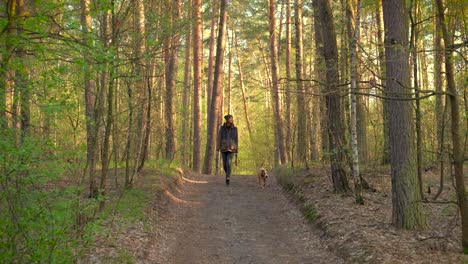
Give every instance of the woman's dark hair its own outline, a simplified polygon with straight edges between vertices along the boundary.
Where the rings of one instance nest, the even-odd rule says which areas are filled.
[[[229,114],[227,115],[225,115],[224,118],[226,121],[230,119],[231,118],[233,118],[233,116]]]

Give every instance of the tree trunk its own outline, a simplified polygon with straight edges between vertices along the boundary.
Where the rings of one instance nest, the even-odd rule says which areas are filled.
[[[211,174],[216,143],[217,131],[217,125],[220,124],[221,117],[222,87],[222,80],[224,57],[224,53],[226,41],[227,16],[228,0],[221,0],[220,17],[218,34],[215,66],[213,82],[213,90],[208,118],[207,140],[203,172],[206,174]]]
[[[424,199],[422,176],[422,140],[421,117],[421,111],[419,95],[418,70],[417,44],[417,23],[415,20],[417,16],[417,11],[412,12],[413,7],[416,11],[417,9],[416,5],[415,7],[412,0],[411,3],[411,7],[409,11],[410,20],[411,24],[410,43],[410,48],[412,57],[413,75],[413,87],[415,91],[415,115],[416,137],[417,175],[418,179],[418,183],[421,199]]]
[[[184,87],[182,99],[182,115],[181,119],[182,125],[182,129],[181,138],[185,141],[185,145],[181,150],[182,160],[182,164],[189,166],[189,158],[190,154],[189,151],[193,146],[187,142],[192,142],[190,139],[189,126],[190,128],[190,115],[189,111],[190,107],[190,102],[189,98],[190,94],[190,80],[191,82],[190,74],[191,62],[190,58],[191,54],[190,50],[191,44],[191,35],[190,31],[187,31],[185,39],[185,54],[184,77]],[[189,0],[188,6],[192,6],[191,0]],[[188,12],[188,17],[191,18],[190,12]]]
[[[252,132],[252,128],[250,118],[249,119],[248,106],[246,92],[244,81],[244,78],[240,54],[238,46],[238,40],[237,35],[236,33],[234,40],[234,45],[236,53],[236,60],[239,77],[239,80],[241,88],[244,112],[244,114],[246,122],[249,135],[249,139],[251,143],[253,139]]]
[[[193,0],[193,18],[195,22],[193,28],[193,79],[194,86],[193,95],[193,155],[192,168],[197,173],[201,173],[201,119],[202,111],[201,107],[202,79],[202,50],[203,46],[202,39],[202,31],[201,0]]]
[[[345,138],[344,120],[343,116],[341,95],[337,86],[339,82],[338,59],[338,51],[332,13],[329,0],[313,0],[314,10],[318,13],[316,18],[320,20],[322,37],[323,43],[327,43],[322,47],[323,57],[325,61],[326,69],[327,88],[325,97],[327,110],[328,131],[329,143],[329,152],[334,190],[339,193],[348,191],[349,189],[345,167],[345,149],[346,145]]]
[[[317,11],[314,6],[314,22],[313,20],[314,28],[315,52],[315,73],[314,71],[315,79],[321,84],[325,82],[323,77],[325,74],[325,64],[323,56],[323,47],[324,45],[321,30],[322,29],[321,22],[319,18]],[[321,95],[319,98],[319,112],[321,144],[321,150],[322,154],[321,160],[324,161],[329,148],[328,133],[327,110],[324,96],[322,95],[326,92],[324,88],[320,85],[318,91]]]
[[[106,117],[105,126],[104,137],[102,146],[101,171],[100,188],[99,186],[101,196],[106,195],[106,183],[110,160],[110,137],[112,128],[113,120],[113,102],[114,80],[109,77],[114,75],[114,65],[109,65],[109,63],[105,63],[105,67],[101,74],[101,88],[104,92],[105,87],[108,86],[107,99],[107,113]],[[114,39],[109,37],[110,25],[111,14],[111,10],[105,10],[103,15],[102,24],[102,40],[107,50],[109,47],[108,43],[114,43]],[[105,203],[105,199],[102,199],[100,202],[99,210],[102,211]],[[112,39],[112,42],[108,41]]]
[[[165,105],[166,135],[166,145],[165,158],[169,160],[173,160],[176,152],[176,129],[175,110],[176,90],[178,55],[179,37],[178,33],[175,33],[167,39],[166,62],[166,92]],[[175,1],[169,1],[168,6],[171,11],[171,28],[173,32],[176,32],[176,21],[180,18],[181,8],[181,4],[180,0]]]
[[[408,63],[409,55],[407,51],[408,45],[408,24],[407,11],[404,0],[388,0],[383,3],[383,8],[385,31],[386,80],[386,93],[394,99],[385,101],[388,120],[390,151],[392,186],[392,224],[399,228],[412,229],[417,229],[424,228],[426,224],[417,183],[416,163],[414,149],[414,129],[412,119],[412,107],[410,101],[404,100],[411,98],[410,80],[409,77],[410,72]]]
[[[295,17],[294,21],[295,25],[296,62],[295,67],[296,74],[297,102],[297,114],[296,112],[297,120],[297,158],[300,163],[306,164],[307,154],[307,147],[306,122],[307,118],[306,109],[306,103],[305,92],[303,82],[303,55],[303,44],[302,5],[302,0],[296,0],[296,3],[294,7]]]
[[[292,39],[291,25],[292,21],[291,16],[291,0],[285,0],[286,10],[286,31],[285,29],[286,36],[285,43],[286,41],[285,54],[285,69],[286,73],[285,94],[285,106],[286,138],[287,142],[291,142],[294,140],[291,129],[292,125],[292,110],[291,112],[292,99],[291,90],[292,88],[290,84],[291,80],[291,53],[292,47],[291,43]],[[288,154],[291,158],[291,161],[293,156],[291,152],[291,144],[286,144],[285,147]]]
[[[366,164],[368,160],[367,129],[367,115],[365,103],[364,96],[355,94],[356,98],[356,117],[357,141],[359,152],[359,159],[362,164]],[[357,9],[358,4],[356,0],[346,0],[346,10],[347,30],[349,42],[351,42],[355,37],[359,40],[360,36],[354,36],[354,33],[357,21],[356,17]],[[356,85],[355,87],[357,92],[359,89],[360,73],[357,71],[360,65],[356,64],[356,72],[355,75]],[[360,52],[356,51],[356,63],[359,61],[359,53]],[[350,53],[354,51],[351,48],[351,43],[349,43],[351,49]],[[351,71],[353,66],[351,66]]]
[[[386,71],[385,62],[386,64],[384,45],[384,26],[383,17],[382,2],[377,0],[377,8],[376,12],[377,28],[378,52],[380,71],[380,78],[382,87],[386,87]],[[382,164],[390,164],[390,158],[389,141],[388,143],[389,135],[388,125],[387,121],[388,119],[385,115],[386,111],[386,105],[384,102],[383,107],[383,114],[382,112],[383,120],[383,128],[384,132],[383,143],[383,149]],[[385,97],[385,90],[384,95]]]
[[[351,69],[350,73],[351,81],[351,90],[350,115],[351,137],[352,159],[352,169],[354,182],[355,192],[355,200],[357,204],[364,204],[364,202],[361,191],[361,185],[359,165],[359,150],[358,145],[357,122],[357,97],[356,99],[358,69],[357,60],[357,43],[359,42],[360,26],[360,0],[357,0],[356,7],[356,18],[354,25],[352,29],[353,37],[350,41],[350,57]]]
[[[92,43],[89,35],[91,31],[91,29],[90,0],[81,0],[81,22],[83,34],[83,44],[85,45],[85,49],[83,53],[83,57],[85,62],[84,67],[85,98],[86,133],[87,143],[87,165],[89,176],[89,197],[97,197],[98,191],[95,174],[97,154],[97,142],[98,120],[95,116],[96,108],[96,86],[95,81],[92,77],[91,68],[90,70],[91,60],[88,49]]]
[[[465,191],[463,166],[464,160],[464,147],[461,139],[460,118],[457,91],[454,75],[454,68],[452,60],[453,46],[452,39],[448,32],[447,27],[442,0],[436,0],[439,19],[441,26],[444,42],[446,47],[445,52],[445,70],[446,74],[448,95],[450,99],[451,115],[451,127],[452,141],[453,163],[455,170],[455,174],[457,198],[459,208],[461,215],[462,237],[462,245],[465,254],[468,254],[468,212],[467,201]]]
[[[287,160],[286,159],[286,154],[284,138],[283,133],[283,124],[281,114],[281,107],[279,95],[279,88],[278,79],[279,73],[277,55],[277,51],[278,47],[277,42],[277,36],[275,32],[276,24],[276,20],[275,15],[276,7],[275,0],[269,0],[269,9],[268,13],[269,23],[270,49],[271,68],[272,92],[273,103],[275,124],[275,134],[277,138],[277,147],[281,164],[285,164]]]
[[[208,56],[207,83],[207,109],[211,109],[212,96],[213,92],[213,84],[214,86],[213,79],[214,75],[213,74],[214,70],[216,41],[216,26],[221,26],[216,24],[219,17],[218,15],[219,1],[217,0],[212,0],[212,12],[211,16],[212,16],[210,28],[209,52]],[[207,118],[208,120],[209,113],[207,113]]]
[[[440,175],[440,183],[437,194],[435,195],[434,200],[440,195],[443,189],[444,181],[444,143],[445,121],[445,115],[447,106],[443,104],[445,96],[441,95],[444,90],[444,87],[442,67],[444,58],[444,46],[441,29],[440,17],[436,15],[434,19],[434,48],[435,52],[434,65],[434,90],[436,91],[435,114],[436,115],[435,122],[435,126],[437,129],[437,150],[436,150],[438,162],[440,163],[439,173]],[[434,3],[435,14],[437,12],[437,8]]]

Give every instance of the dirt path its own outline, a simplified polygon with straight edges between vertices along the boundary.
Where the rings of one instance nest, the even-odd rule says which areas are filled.
[[[272,181],[270,187],[263,191],[258,188],[256,178],[252,176],[233,176],[229,187],[225,186],[224,178],[220,176],[190,176],[182,185],[179,190],[169,194],[171,201],[166,211],[161,214],[154,244],[148,247],[148,251],[144,262],[153,263],[268,263],[344,263],[326,250],[325,246],[320,244],[318,232],[305,223],[301,213],[284,196],[278,186]]]

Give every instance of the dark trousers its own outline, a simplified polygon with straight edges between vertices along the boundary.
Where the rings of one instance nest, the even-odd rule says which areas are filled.
[[[221,152],[221,155],[223,163],[223,168],[226,174],[226,178],[229,178],[231,175],[232,163],[232,159],[234,155],[234,153],[232,152]]]

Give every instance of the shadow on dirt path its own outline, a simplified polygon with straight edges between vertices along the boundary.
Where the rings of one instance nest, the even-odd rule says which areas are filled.
[[[166,210],[160,213],[154,244],[149,246],[144,263],[178,263],[182,264],[191,263],[282,263],[343,263],[343,261],[335,256],[322,245],[319,236],[319,232],[306,223],[298,209],[284,196],[279,186],[272,180],[269,187],[262,191],[257,184],[256,177],[250,176],[233,176],[229,187],[224,184],[224,176],[192,176],[184,180],[179,189],[167,194]]]

